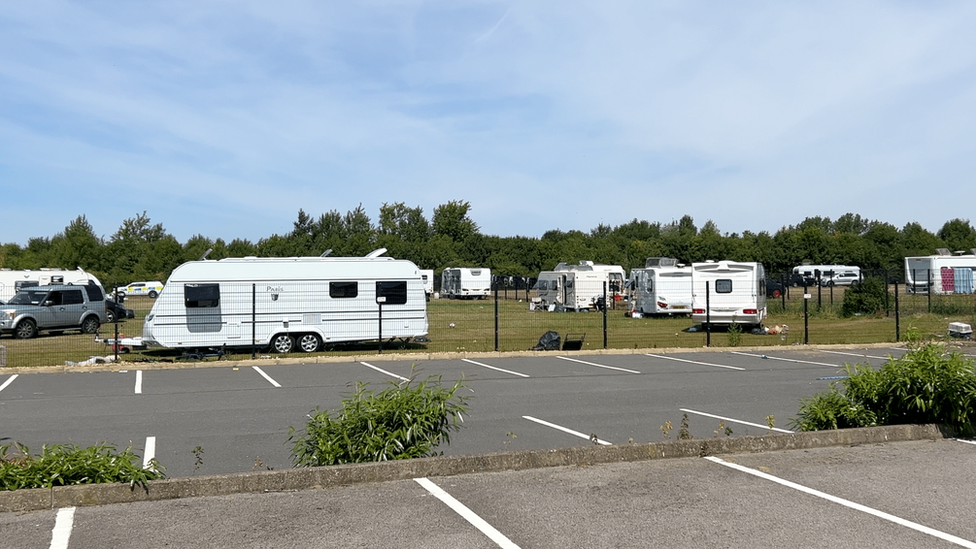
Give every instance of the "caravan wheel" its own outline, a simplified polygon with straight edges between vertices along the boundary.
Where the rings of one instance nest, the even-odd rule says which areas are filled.
[[[294,348],[294,340],[288,334],[279,334],[273,338],[271,347],[274,352],[283,354],[288,353]]]
[[[321,343],[320,338],[314,333],[300,335],[297,342],[300,350],[307,353],[311,353],[319,350]]]

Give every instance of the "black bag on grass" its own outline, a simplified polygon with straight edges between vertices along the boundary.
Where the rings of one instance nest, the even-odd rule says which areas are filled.
[[[539,341],[531,350],[538,351],[543,350],[547,351],[554,350],[558,351],[561,347],[561,338],[558,332],[552,331],[546,331],[541,337]]]

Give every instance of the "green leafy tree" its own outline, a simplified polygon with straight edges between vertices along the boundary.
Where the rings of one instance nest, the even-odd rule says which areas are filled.
[[[954,219],[945,223],[942,228],[938,231],[937,235],[946,245],[952,251],[969,251],[976,248],[976,232],[968,220],[958,219]]]
[[[479,227],[468,215],[471,208],[469,203],[465,201],[451,201],[435,208],[432,220],[432,230],[434,235],[446,236],[454,242],[463,242],[470,237],[479,232]]]

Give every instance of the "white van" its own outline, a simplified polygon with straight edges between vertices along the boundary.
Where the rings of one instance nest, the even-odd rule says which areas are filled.
[[[447,268],[442,271],[441,295],[450,299],[456,298],[467,299],[483,299],[491,295],[491,270],[487,268]]]

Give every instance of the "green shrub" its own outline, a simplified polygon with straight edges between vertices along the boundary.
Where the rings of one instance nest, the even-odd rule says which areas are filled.
[[[859,314],[875,314],[886,310],[886,304],[891,296],[888,292],[886,282],[881,277],[868,277],[860,283],[852,286],[845,291],[841,311],[841,316],[850,317]]]
[[[139,457],[127,448],[118,454],[114,446],[102,444],[83,448],[73,444],[45,445],[39,455],[32,456],[26,446],[15,444],[16,454],[10,453],[10,445],[0,446],[0,489],[7,490],[86,484],[127,482],[132,486],[139,485],[144,487],[147,481],[163,478],[162,468],[153,458],[149,468],[142,468],[137,465]]]
[[[962,434],[973,434],[976,415],[976,375],[972,360],[956,352],[948,352],[941,344],[911,344],[908,352],[900,358],[892,358],[877,371],[869,365],[846,365],[847,378],[840,381],[843,392],[834,383],[830,390],[802,400],[798,415],[792,422],[794,427],[803,431],[879,425],[936,423],[947,426]]]
[[[432,376],[423,381],[390,382],[389,386],[377,393],[368,388],[368,384],[358,383],[354,392],[348,395],[334,415],[317,409],[308,415],[310,419],[303,432],[290,427],[289,443],[293,444],[292,458],[294,466],[315,466],[415,458],[436,455],[434,448],[442,442],[450,443],[450,433],[459,429],[465,412],[467,396],[457,394],[464,385],[460,380],[449,388],[441,387],[441,376]]]

